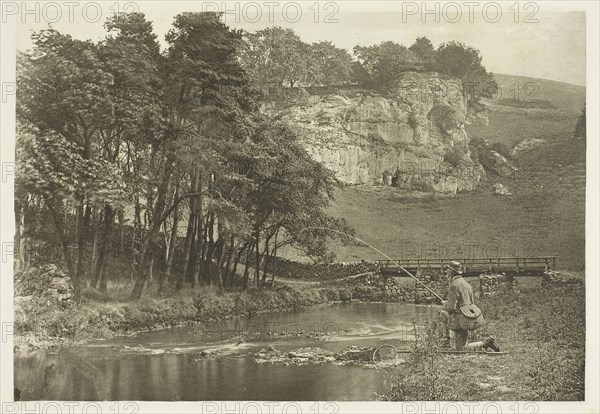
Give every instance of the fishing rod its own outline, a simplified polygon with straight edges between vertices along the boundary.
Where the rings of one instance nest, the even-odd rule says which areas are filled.
[[[391,258],[381,251],[365,241],[356,237],[341,231],[329,228],[319,227],[305,227],[301,232],[305,230],[312,229],[323,230],[335,232],[346,236],[354,239],[366,245],[374,250],[392,262],[394,262],[399,268],[405,272],[441,301],[443,304],[444,300],[434,291],[407,270],[395,260]]]

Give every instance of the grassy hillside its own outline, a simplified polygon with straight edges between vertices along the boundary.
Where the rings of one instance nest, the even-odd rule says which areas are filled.
[[[501,97],[498,99],[508,99],[517,100],[521,102],[542,101],[547,101],[558,108],[564,109],[579,110],[583,105],[585,101],[585,86],[577,85],[556,81],[519,76],[500,74],[494,74],[494,77],[501,91]]]
[[[480,137],[492,142],[503,142],[511,147],[524,140],[534,138],[538,140],[538,146],[516,153],[513,162],[519,166],[519,173],[512,179],[489,176],[476,192],[460,195],[452,199],[436,199],[430,196],[412,200],[394,188],[374,187],[350,187],[338,190],[331,211],[334,215],[345,218],[358,230],[356,235],[393,257],[450,257],[513,256],[558,255],[560,269],[583,270],[585,265],[585,142],[572,137],[579,112],[571,109],[534,109],[507,107],[498,105],[490,115],[490,126],[468,126],[467,131],[471,138]],[[337,259],[345,261],[381,258],[376,252],[362,246],[336,246]],[[564,96],[559,93],[561,83],[548,81],[555,89],[547,96],[556,105],[578,105],[574,99],[558,99],[580,89],[575,84],[564,88]],[[502,182],[513,194],[512,198],[492,196],[492,184]]]
[[[556,141],[572,135],[578,118],[578,112],[563,109],[545,110],[521,109],[498,105],[492,106],[489,116],[490,124],[486,126],[482,125],[467,125],[466,129],[470,139],[483,138],[491,143],[502,142],[512,147],[520,141],[526,139],[543,139],[547,141]]]

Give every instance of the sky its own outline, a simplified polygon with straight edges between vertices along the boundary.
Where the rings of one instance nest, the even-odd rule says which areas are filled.
[[[229,26],[254,31],[274,25],[291,28],[306,42],[329,40],[339,47],[350,50],[356,45],[370,45],[390,40],[409,46],[420,36],[427,36],[435,46],[451,40],[460,41],[480,50],[485,68],[493,72],[555,80],[582,85],[586,84],[586,16],[581,5],[575,2],[560,5],[550,2],[470,2],[477,4],[472,6],[467,2],[408,2],[398,1],[278,2],[269,0],[262,2],[178,2],[149,1],[145,2],[83,2],[69,7],[67,3],[53,2],[54,6],[23,6],[18,10],[3,10],[3,17],[14,14],[17,19],[17,50],[22,51],[32,48],[31,32],[47,28],[50,23],[56,29],[81,39],[101,40],[106,34],[102,24],[108,16],[116,11],[141,11],[151,21],[162,45],[166,46],[164,38],[176,14],[186,11],[225,11],[224,19]]]

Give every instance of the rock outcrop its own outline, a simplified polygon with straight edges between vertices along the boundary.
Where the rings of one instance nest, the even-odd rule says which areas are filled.
[[[518,172],[518,168],[515,166],[505,157],[496,151],[494,150],[489,150],[480,152],[479,160],[483,167],[488,170],[501,177],[505,177],[514,178]]]
[[[480,164],[472,160],[468,145],[469,141],[464,126],[467,114],[467,105],[462,93],[461,81],[457,79],[442,79],[435,73],[406,73],[398,82],[394,90],[384,95],[375,91],[351,86],[332,91],[310,91],[285,100],[285,104],[276,102],[265,104],[263,110],[275,118],[289,122],[298,131],[307,150],[313,158],[334,171],[341,182],[348,184],[362,184],[385,185],[431,192],[454,194],[459,191],[468,191],[474,189],[485,174]]]
[[[512,194],[507,188],[507,187],[500,183],[495,183],[493,186],[493,195],[498,196],[512,196]]]

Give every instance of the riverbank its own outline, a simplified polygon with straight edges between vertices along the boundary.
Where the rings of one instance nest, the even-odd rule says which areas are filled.
[[[286,287],[238,292],[221,292],[213,288],[180,291],[178,298],[170,297],[159,299],[147,297],[137,302],[119,303],[88,299],[63,310],[43,308],[44,315],[24,314],[22,307],[18,312],[18,329],[31,333],[36,329],[44,334],[45,346],[60,344],[71,345],[87,340],[183,325],[198,325],[197,333],[210,323],[240,316],[254,316],[268,312],[277,313],[306,309],[298,318],[284,315],[262,321],[266,327],[295,324],[298,335],[283,335],[270,328],[266,336],[277,340],[237,347],[249,339],[236,336],[230,346],[237,350],[254,349],[253,361],[286,366],[292,371],[296,365],[319,366],[325,363],[333,368],[341,363],[337,356],[354,346],[361,350],[384,344],[395,344],[406,330],[410,330],[410,341],[399,344],[402,348],[412,346],[414,353],[399,355],[405,360],[401,368],[386,368],[385,373],[392,376],[389,387],[375,398],[386,400],[581,400],[584,394],[585,364],[585,287],[580,281],[557,286],[520,286],[520,291],[508,292],[477,299],[489,324],[474,333],[473,340],[480,340],[489,335],[494,336],[503,353],[498,355],[443,355],[436,351],[444,349],[439,342],[433,309],[414,326],[415,315],[399,314],[385,308],[365,319],[365,309],[379,309],[368,303],[343,309],[314,306],[332,302],[341,295],[345,302],[353,301],[353,290],[328,288],[297,289]],[[117,347],[119,352],[141,352],[139,347],[150,352],[180,354],[182,358],[205,363],[212,360],[209,352],[184,336],[197,334],[176,330],[143,334],[144,339],[133,348]],[[311,330],[317,320],[321,328],[335,322],[337,334],[333,343],[316,341]],[[170,347],[161,335],[172,335],[174,331],[181,335]],[[181,343],[195,344],[187,353]],[[42,353],[20,356],[35,359]],[[30,349],[25,341],[22,348],[15,351]],[[107,347],[104,352],[114,352],[115,347]],[[397,320],[410,325],[398,325]]]
[[[104,339],[120,335],[125,335],[186,325],[205,325],[238,317],[250,317],[265,313],[297,311],[321,304],[355,301],[382,301],[383,293],[376,289],[362,286],[292,287],[283,285],[273,288],[228,291],[207,287],[178,291],[175,297],[144,297],[137,301],[116,301],[109,299],[118,295],[117,291],[130,291],[122,285],[109,287],[109,294],[103,296],[89,290],[79,302],[70,301],[60,302],[50,300],[46,297],[29,296],[15,301],[15,334],[14,347],[16,352],[49,347],[57,345],[70,345],[96,339]]]
[[[386,392],[375,398],[386,401],[437,400],[470,401],[582,401],[585,395],[585,288],[583,283],[573,283],[563,286],[523,290],[519,293],[509,293],[481,299],[478,303],[490,324],[475,332],[477,340],[492,334],[505,354],[494,356],[468,355],[462,356],[438,354],[441,347],[437,334],[438,328],[434,322],[423,328],[405,365],[395,371]]]
[[[132,289],[129,283],[109,284],[107,293],[102,294],[95,290],[85,290],[80,301],[76,302],[71,300],[61,301],[45,294],[46,290],[39,288],[29,290],[30,295],[15,297],[15,328],[14,347],[16,352],[52,347],[58,345],[72,345],[96,339],[112,338],[116,335],[129,335],[152,330],[157,330],[187,325],[206,325],[239,317],[250,317],[265,313],[293,312],[322,304],[351,302],[349,301],[373,302],[413,303],[415,298],[414,281],[405,278],[398,282],[391,280],[384,284],[376,284],[371,280],[353,279],[319,285],[313,284],[277,284],[276,287],[228,291],[210,287],[180,290],[166,289],[161,296],[157,293],[158,287],[154,285],[148,287],[146,295],[138,301],[129,301],[126,294]],[[542,288],[538,280],[530,281],[520,284],[528,292],[534,292]],[[478,283],[474,283],[474,289],[478,291]]]

